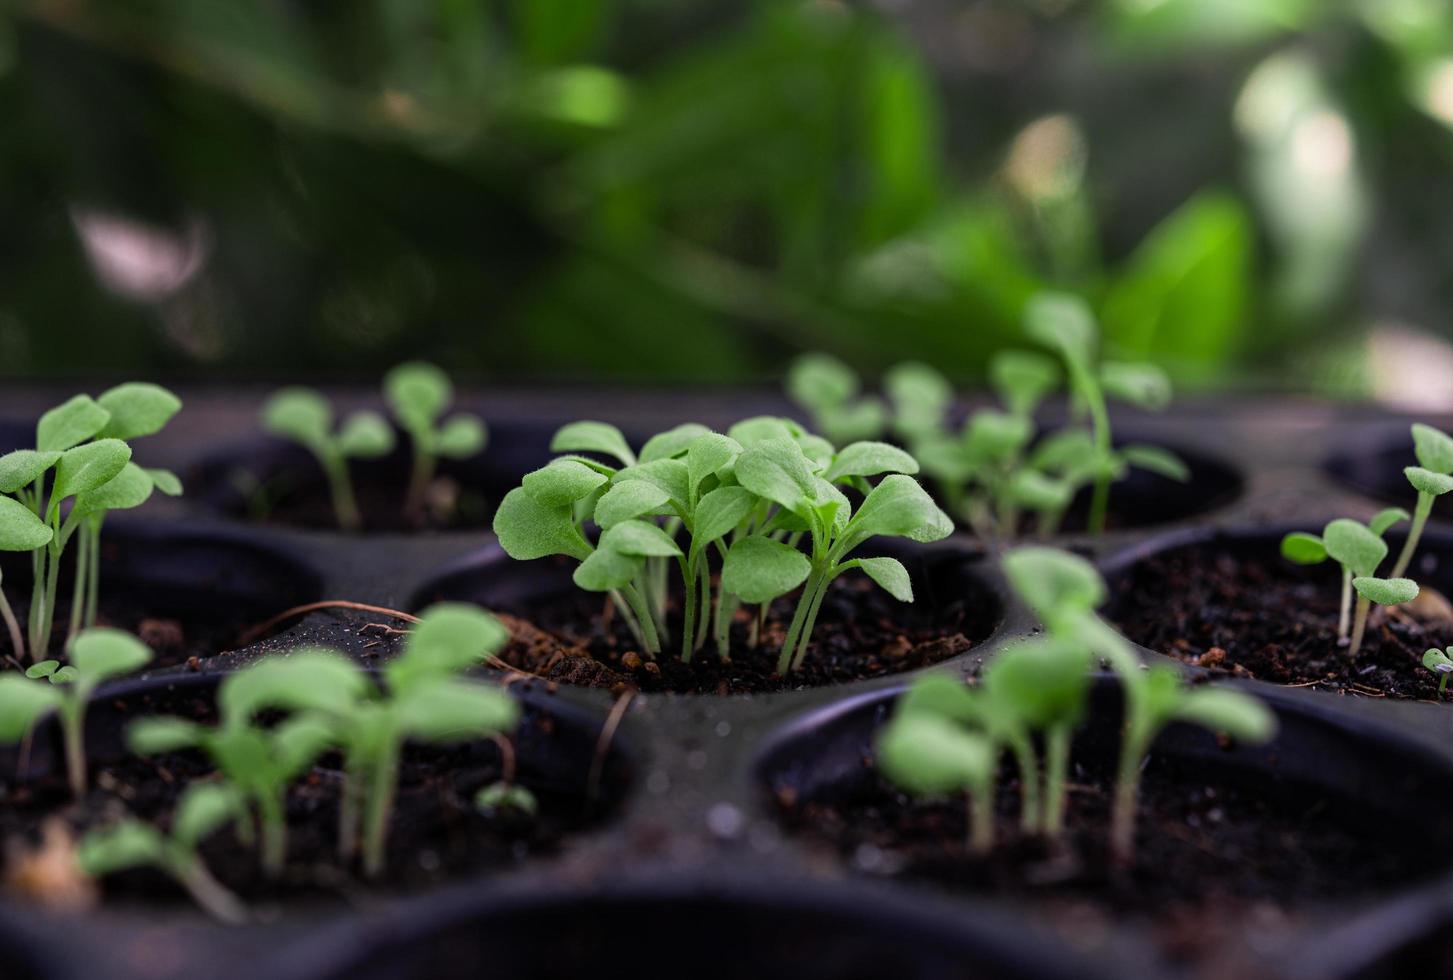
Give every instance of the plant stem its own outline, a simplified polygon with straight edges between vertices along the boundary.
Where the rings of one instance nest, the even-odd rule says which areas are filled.
[[[686,557],[680,557],[679,562],[682,573],[683,583],[684,615],[681,642],[681,659],[683,663],[690,663],[695,647],[699,594],[696,569]]]
[[[1364,597],[1359,597],[1357,602],[1352,636],[1349,648],[1349,658],[1355,658],[1360,650],[1372,601]]]
[[[335,516],[341,529],[347,531],[358,531],[361,527],[362,521],[348,471],[346,459],[340,455],[328,454],[321,459],[329,487]]]
[[[1028,737],[1021,734],[1010,739],[1010,747],[1015,759],[1019,772],[1021,791],[1021,828],[1028,833],[1034,833],[1042,826],[1039,773],[1032,743]]]
[[[414,432],[412,439],[414,449],[411,475],[406,495],[404,510],[406,515],[415,516],[422,514],[428,486],[432,480],[436,464],[436,458],[425,450],[418,434]]]
[[[741,603],[739,597],[719,591],[715,611],[715,640],[719,658],[724,661],[730,660],[731,648],[730,632],[732,621]]]
[[[1352,580],[1353,576],[1350,567],[1344,566],[1339,617],[1338,636],[1339,641],[1347,641],[1350,622],[1352,587]]]
[[[1090,414],[1093,439],[1099,462],[1103,464],[1110,456],[1112,441],[1108,410],[1104,395],[1089,366],[1077,357],[1071,355],[1065,359],[1075,387]],[[1108,506],[1110,475],[1102,465],[1096,475],[1087,527],[1089,534],[1098,535],[1104,533]]]
[[[345,862],[357,852],[360,814],[363,791],[364,774],[358,760],[350,752],[344,759],[344,781],[340,804],[338,839],[338,857]]]
[[[994,843],[994,801],[992,785],[982,787],[977,787],[968,793],[969,831],[969,850],[976,855],[985,855],[991,851]]]
[[[711,598],[711,585],[708,555],[704,551],[699,558],[699,586],[700,592],[696,633],[693,644],[693,650],[700,650],[705,644],[708,635],[709,613],[712,607]]]
[[[796,645],[821,577],[821,571],[815,566],[808,578],[801,594],[780,653],[776,673],[785,677],[791,667]]]
[[[1042,830],[1051,839],[1058,839],[1062,833],[1066,800],[1066,785],[1070,744],[1070,731],[1068,726],[1058,725],[1047,730],[1045,752],[1046,756],[1045,789],[1043,807]]]
[[[1134,843],[1140,767],[1146,746],[1146,738],[1137,730],[1139,726],[1132,722],[1128,725],[1122,743],[1113,801],[1111,842],[1113,855],[1120,863],[1128,865],[1134,862]]]
[[[8,631],[12,647],[12,656],[17,663],[23,664],[25,660],[25,653],[24,636],[13,610],[3,590],[3,575],[0,575],[0,617],[3,621]]]
[[[244,924],[248,918],[246,907],[239,898],[215,879],[198,857],[191,856],[187,860],[172,869],[174,877],[205,912],[220,921],[232,925]]]
[[[89,580],[87,560],[90,548],[90,537],[83,529],[78,539],[76,555],[77,561],[75,570],[72,603],[68,632],[67,644],[74,641],[81,629],[86,600],[85,588]]]
[[[87,605],[83,622],[84,628],[93,628],[96,624],[98,609],[99,581],[100,538],[103,516],[95,516],[90,531],[91,541],[89,571],[89,580],[86,599]]]
[[[819,584],[802,629],[797,651],[793,659],[792,670],[800,670],[806,658],[810,641],[813,633],[822,602],[834,575],[830,573],[824,576]]]
[[[385,864],[385,849],[396,784],[399,746],[395,740],[389,739],[385,744],[374,763],[364,828],[364,874],[372,879],[380,874]]]
[[[646,645],[643,631],[637,618],[619,590],[609,590],[612,602],[639,646],[644,650]]]
[[[84,741],[84,719],[86,707],[85,700],[88,692],[78,690],[66,693],[58,711],[58,717],[61,727],[69,783],[74,798],[78,800],[85,795],[87,783],[87,764]]]
[[[650,608],[636,587],[629,585],[620,590],[626,601],[638,620],[642,635],[643,651],[649,658],[654,659],[661,649],[660,640]]]
[[[281,875],[286,861],[287,846],[285,817],[279,794],[263,793],[258,795],[257,802],[261,828],[261,862],[264,873],[268,878],[275,879]]]
[[[1410,564],[1425,525],[1430,515],[1435,499],[1434,495],[1424,492],[1420,492],[1406,541],[1390,576],[1392,578],[1402,578]]]

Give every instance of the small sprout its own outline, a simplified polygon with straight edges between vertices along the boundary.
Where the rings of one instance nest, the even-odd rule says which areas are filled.
[[[413,448],[413,463],[404,509],[407,514],[420,514],[439,458],[464,459],[479,453],[486,445],[487,431],[482,421],[474,415],[458,412],[440,424],[440,420],[453,398],[453,387],[448,377],[439,367],[423,362],[409,362],[394,367],[384,378],[384,394],[401,428],[409,434]]]
[[[532,818],[538,813],[538,801],[532,792],[527,788],[511,782],[500,781],[479,789],[474,798],[474,804],[477,809],[487,814],[493,814],[514,812]]]
[[[1422,663],[1425,668],[1439,675],[1439,685],[1438,692],[1440,696],[1444,694],[1450,675],[1453,675],[1453,645],[1443,650],[1433,648],[1426,651]]]
[[[1420,423],[1412,425],[1415,453],[1420,465],[1406,468],[1403,473],[1419,495],[1408,536],[1391,573],[1392,578],[1402,577],[1409,567],[1424,528],[1437,498],[1453,490],[1453,438],[1433,427]]]
[[[78,799],[85,794],[87,783],[84,725],[89,699],[104,681],[136,672],[152,659],[152,652],[136,638],[122,631],[99,628],[83,632],[74,639],[69,650],[70,666],[61,667],[56,660],[43,661],[27,670],[24,676],[14,673],[0,674],[0,743],[20,743],[46,713],[55,711],[61,728],[67,769],[72,794]]]
[[[204,911],[226,924],[241,924],[247,920],[247,910],[239,899],[212,877],[198,851],[199,844],[240,813],[243,799],[231,786],[196,782],[185,789],[176,808],[170,834],[164,835],[151,825],[131,818],[101,830],[93,831],[81,840],[75,857],[82,872],[92,877],[99,877],[147,865],[159,869],[180,884]]]
[[[926,713],[912,712],[898,715],[881,731],[876,743],[878,764],[885,776],[911,794],[921,796],[939,796],[957,792],[967,792],[970,808],[969,850],[981,855],[991,850],[994,840],[994,794],[999,752],[990,737],[970,731],[944,718]]]
[[[792,365],[787,380],[787,390],[792,399],[808,413],[812,425],[835,444],[876,438],[886,429],[887,413],[882,403],[876,398],[860,396],[860,381],[851,368],[832,356],[820,352],[801,355]]]
[[[367,459],[385,456],[393,450],[395,443],[394,431],[382,416],[373,411],[358,411],[349,416],[336,434],[333,430],[334,414],[331,405],[320,393],[307,388],[293,387],[280,390],[271,396],[263,407],[261,417],[262,427],[272,434],[297,442],[313,453],[323,470],[329,486],[336,519],[342,529],[358,530],[362,524],[348,467],[349,459]]]

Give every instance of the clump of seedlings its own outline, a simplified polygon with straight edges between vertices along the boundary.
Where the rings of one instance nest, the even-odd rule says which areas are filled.
[[[1348,657],[1355,658],[1360,650],[1372,604],[1391,606],[1413,601],[1419,594],[1419,587],[1413,580],[1396,576],[1380,578],[1375,574],[1390,550],[1382,537],[1388,529],[1410,516],[1402,508],[1388,508],[1379,513],[1366,525],[1351,519],[1337,519],[1328,523],[1320,536],[1304,532],[1294,532],[1285,536],[1281,544],[1281,555],[1297,564],[1314,565],[1330,559],[1340,565],[1342,583],[1338,632],[1339,642],[1348,644]]]
[[[487,431],[481,419],[469,413],[456,413],[443,420],[443,416],[453,399],[453,387],[446,373],[436,366],[425,362],[408,362],[397,366],[386,374],[383,384],[384,396],[400,426],[410,437],[413,454],[412,468],[404,505],[405,514],[417,516],[424,510],[427,494],[440,458],[463,459],[479,453],[487,442]]]
[[[1105,585],[1091,564],[1076,556],[1047,548],[1027,547],[1006,554],[1004,566],[1012,588],[1040,616],[1046,634],[1004,651],[987,667],[982,684],[972,689],[937,674],[921,678],[901,700],[894,717],[878,738],[879,762],[885,775],[909,793],[927,796],[966,791],[971,802],[970,849],[982,854],[993,846],[993,799],[1003,752],[1015,759],[1020,788],[1022,829],[1056,840],[1062,833],[1070,737],[1085,713],[1090,663],[1104,659],[1119,680],[1124,702],[1124,721],[1112,803],[1111,847],[1118,861],[1132,863],[1140,775],[1153,740],[1172,721],[1192,723],[1249,742],[1266,742],[1276,733],[1275,717],[1260,700],[1226,688],[1189,687],[1178,670],[1170,666],[1143,667],[1128,643],[1094,613],[1105,597]],[[1034,749],[1036,734],[1044,746],[1045,762],[1041,772]]]
[[[317,391],[301,387],[289,387],[274,393],[263,406],[261,416],[262,427],[272,434],[297,442],[313,454],[325,474],[336,519],[341,529],[352,531],[361,529],[362,521],[349,468],[349,460],[379,458],[391,452],[395,444],[394,430],[379,413],[366,410],[350,414],[335,433],[333,409],[327,399]]]
[[[881,442],[855,442],[840,449],[786,420],[765,417],[743,420],[724,434],[687,424],[651,438],[636,457],[615,428],[594,422],[567,425],[552,441],[552,450],[573,452],[528,475],[501,501],[493,527],[506,553],[522,561],[559,554],[579,561],[573,580],[583,589],[609,594],[647,657],[657,657],[671,638],[666,616],[668,568],[677,566],[683,601],[679,657],[687,662],[708,640],[708,616],[714,616],[718,654],[730,657],[730,622],[743,604],[759,606],[758,625],[772,601],[803,587],[776,666],[782,676],[802,667],[826,590],[841,573],[859,569],[900,601],[913,601],[908,571],[895,558],[851,556],[867,540],[880,534],[929,543],[951,534],[952,523],[912,476],[919,466],[910,454]],[[714,596],[710,569],[713,551],[720,563],[720,582]],[[844,488],[862,496],[856,511]],[[587,522],[600,531],[593,543]]]
[[[1418,494],[1407,538],[1390,575],[1394,579],[1402,577],[1410,566],[1422,533],[1437,498],[1453,490],[1453,438],[1431,426],[1418,423],[1411,428],[1418,466],[1404,468],[1405,476]]]
[[[1450,674],[1453,674],[1453,645],[1442,650],[1433,648],[1426,651],[1422,663],[1425,668],[1439,676],[1439,684],[1438,693],[1441,697],[1445,692]]]
[[[80,798],[86,792],[87,776],[84,724],[90,698],[103,682],[135,672],[151,660],[152,652],[140,641],[124,631],[100,628],[80,632],[69,646],[69,665],[62,666],[57,660],[45,660],[29,668],[23,676],[11,671],[0,676],[0,743],[16,743],[28,738],[39,720],[54,711],[60,727],[69,782],[74,796]]]
[[[172,496],[182,493],[181,481],[169,471],[143,468],[133,462],[129,441],[159,432],[181,408],[180,399],[162,387],[144,383],[125,383],[94,398],[81,394],[46,412],[37,424],[35,449],[16,450],[0,458],[0,494],[9,494],[37,520],[31,522],[7,504],[1,517],[0,550],[30,550],[32,557],[33,588],[26,630],[32,659],[40,660],[50,648],[58,597],[62,556],[73,538],[77,543],[70,621],[70,636],[96,624],[98,608],[100,537],[108,513],[140,506],[157,490]],[[24,662],[24,645],[16,641],[13,610],[0,597],[0,616],[10,631],[14,660]]]

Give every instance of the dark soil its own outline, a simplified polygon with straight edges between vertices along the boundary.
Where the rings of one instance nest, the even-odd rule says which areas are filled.
[[[1331,803],[1323,791],[1298,794],[1286,787],[1248,784],[1222,773],[1157,761],[1148,768],[1143,781],[1135,866],[1119,867],[1108,853],[1109,798],[1103,780],[1077,766],[1071,787],[1066,838],[1061,848],[1018,834],[1018,798],[1007,779],[1000,793],[996,848],[986,859],[966,851],[967,820],[964,799],[915,802],[872,774],[850,795],[828,802],[797,802],[787,793],[777,800],[790,829],[835,851],[861,873],[926,881],[944,889],[1025,901],[1067,934],[1094,934],[1130,917],[1148,924],[1165,955],[1188,958],[1210,955],[1223,943],[1239,947],[1243,930],[1292,920],[1299,909],[1315,903],[1364,898],[1430,878],[1439,872],[1415,830],[1377,816],[1354,802]]]
[[[1354,661],[1337,639],[1341,575],[1331,565],[1300,567],[1277,557],[1227,545],[1206,545],[1179,549],[1140,560],[1111,590],[1117,594],[1112,618],[1128,638],[1150,649],[1220,672],[1285,684],[1309,686],[1374,697],[1437,699],[1438,680],[1420,665],[1425,650],[1453,642],[1453,622],[1426,614],[1418,605],[1373,611],[1362,647]]]
[[[210,870],[222,883],[252,904],[286,900],[350,900],[370,891],[417,891],[479,871],[517,864],[528,856],[556,850],[567,835],[587,826],[590,816],[581,790],[520,781],[534,792],[540,808],[534,817],[515,811],[484,814],[471,804],[474,793],[501,778],[500,754],[494,743],[485,741],[453,747],[409,746],[405,751],[388,848],[389,862],[385,875],[377,881],[365,880],[355,867],[341,863],[335,853],[341,771],[336,757],[326,757],[291,788],[288,798],[289,859],[283,878],[272,882],[260,873],[254,849],[240,845],[230,826],[216,833],[201,848]],[[5,843],[6,871],[13,878],[20,853],[40,843],[46,823],[57,818],[76,836],[131,815],[167,827],[177,799],[190,781],[213,778],[215,769],[201,753],[188,751],[149,758],[132,757],[92,767],[90,791],[82,801],[72,801],[62,774],[19,785],[0,784],[0,837]],[[141,903],[186,903],[182,890],[159,872],[137,870],[108,877],[103,883],[106,898]],[[210,699],[200,696],[168,707],[206,722],[214,719]],[[549,718],[526,721],[548,734]]]
[[[956,656],[988,637],[1000,621],[997,605],[963,589],[935,604],[922,594],[912,606],[903,605],[866,579],[850,575],[835,580],[824,600],[803,669],[785,679],[776,673],[776,662],[795,608],[796,594],[773,603],[758,647],[749,648],[750,615],[740,611],[732,628],[732,659],[723,662],[711,641],[686,664],[679,658],[679,641],[667,644],[658,661],[644,660],[635,641],[604,595],[579,591],[548,597],[526,608],[503,607],[510,616],[513,641],[500,656],[506,663],[549,680],[592,687],[717,694],[750,693],[798,689],[846,682],[917,669]],[[670,617],[673,631],[679,631],[680,621],[673,611]]]
[[[453,478],[442,476],[434,480],[426,497],[426,505],[420,513],[404,513],[406,489],[400,477],[408,475],[406,468],[390,474],[354,467],[354,488],[365,532],[400,533],[486,527],[493,513],[494,502],[480,490],[462,485]],[[260,523],[321,530],[339,530],[327,485],[283,471],[256,499],[249,501],[250,516]]]
[[[129,591],[101,585],[97,625],[122,629],[135,634],[152,649],[155,656],[146,669],[152,670],[202,660],[235,648],[240,634],[256,622],[249,616],[190,615],[157,603],[165,596],[145,590]],[[70,610],[69,594],[64,585],[55,616],[49,656],[64,660],[64,647],[68,637]],[[30,600],[29,592],[7,588],[5,592],[24,631]],[[7,629],[0,628],[0,661],[7,662],[13,653]]]

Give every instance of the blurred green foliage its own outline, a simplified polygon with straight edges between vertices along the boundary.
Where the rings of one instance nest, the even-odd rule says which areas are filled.
[[[876,5],[818,0],[260,0],[0,0],[0,372],[11,376],[142,370],[229,375],[368,375],[404,358],[434,358],[462,375],[740,380],[780,372],[791,351],[825,348],[870,372],[905,359],[926,359],[953,376],[974,377],[994,349],[1016,341],[1025,298],[1044,286],[1080,292],[1098,308],[1112,349],[1162,362],[1182,381],[1210,384],[1245,378],[1318,385],[1353,358],[1369,325],[1391,319],[1446,330],[1453,269],[1453,0],[897,0]]]

